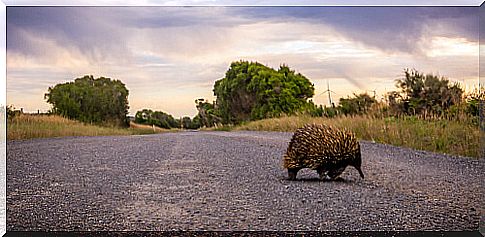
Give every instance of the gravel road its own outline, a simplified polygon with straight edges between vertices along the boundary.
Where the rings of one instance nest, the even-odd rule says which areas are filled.
[[[137,136],[54,138],[7,142],[7,231],[26,230],[477,230],[484,209],[483,188],[484,160],[443,155],[363,141],[361,145],[365,178],[361,180],[356,170],[349,166],[338,181],[319,181],[315,171],[303,170],[299,172],[297,181],[289,181],[281,159],[291,137],[291,133],[263,132],[187,132]]]

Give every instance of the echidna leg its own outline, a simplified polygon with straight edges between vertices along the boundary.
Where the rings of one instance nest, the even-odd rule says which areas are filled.
[[[296,180],[297,174],[299,170],[299,168],[289,168],[288,171],[289,180]]]
[[[331,178],[329,179],[335,180],[338,176],[342,174],[346,167],[340,167],[342,168],[333,169],[329,171],[328,176]]]
[[[320,180],[324,180],[325,179],[327,174],[327,170],[325,168],[321,167],[319,167],[318,169],[317,167],[317,172],[319,175]]]

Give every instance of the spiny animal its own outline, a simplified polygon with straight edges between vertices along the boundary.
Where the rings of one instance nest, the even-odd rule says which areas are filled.
[[[317,124],[308,124],[298,129],[294,133],[290,142],[286,153],[283,158],[284,168],[288,170],[289,180],[295,180],[299,170],[305,168],[316,170],[322,180],[328,176],[332,180],[337,178],[345,169],[349,165],[355,167],[358,171],[361,177],[364,178],[364,174],[361,170],[361,157],[360,146],[353,133],[338,129],[327,125]]]

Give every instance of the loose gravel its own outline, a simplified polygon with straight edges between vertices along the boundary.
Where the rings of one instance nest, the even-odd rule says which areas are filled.
[[[484,160],[451,156],[361,141],[364,177],[363,181],[354,168],[348,167],[338,181],[319,181],[315,170],[301,170],[296,181],[287,181],[287,173],[282,166],[282,156],[291,137],[291,133],[265,132],[188,132],[149,135],[109,137],[78,137],[39,139],[7,142],[7,231],[40,230],[220,230],[477,230],[484,207],[483,190]]]

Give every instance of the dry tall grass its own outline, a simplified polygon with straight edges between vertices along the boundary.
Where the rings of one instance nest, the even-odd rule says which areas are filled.
[[[135,122],[130,122],[130,126],[129,130],[132,131],[133,131],[134,134],[149,134],[166,132],[173,131],[179,131],[179,129],[168,129],[162,128],[155,126],[141,124],[133,123]]]
[[[168,131],[168,130],[157,128],[155,130],[150,126],[131,124],[129,128],[103,127],[94,125],[86,124],[54,115],[37,115],[21,114],[11,119],[7,119],[7,140],[13,140],[52,137],[75,136],[94,136],[117,135],[125,135],[148,134],[163,132]]]
[[[285,117],[261,120],[247,123],[235,128],[235,130],[254,130],[294,132],[297,128],[302,126],[307,123],[326,124],[341,128],[345,128],[355,133],[359,139],[372,141],[417,149],[471,157],[479,157],[480,149],[479,145],[480,137],[479,127],[469,122],[437,119],[428,119],[426,120],[414,117],[390,118],[378,118],[367,116],[324,118],[320,117],[295,116],[290,117]]]

